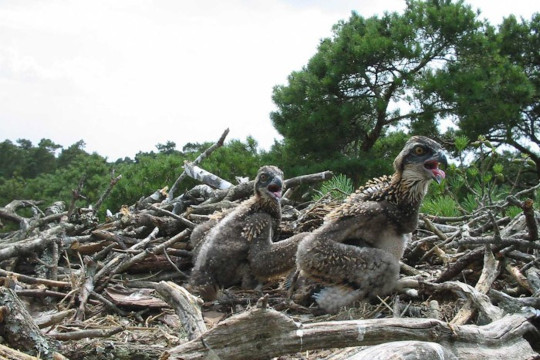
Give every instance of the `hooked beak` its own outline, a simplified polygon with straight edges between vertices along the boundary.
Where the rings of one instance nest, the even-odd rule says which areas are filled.
[[[282,190],[283,186],[282,182],[279,178],[275,177],[267,187],[267,189],[276,199],[280,200],[282,196]]]
[[[446,167],[448,164],[446,156],[443,151],[439,151],[432,157],[424,162],[424,168],[431,172],[433,181],[434,179],[439,185],[446,175],[445,172],[438,166],[442,164]]]

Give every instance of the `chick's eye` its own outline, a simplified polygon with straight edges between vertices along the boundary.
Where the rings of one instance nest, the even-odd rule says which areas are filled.
[[[421,155],[425,154],[425,149],[423,147],[419,146],[418,146],[416,147],[415,147],[414,151],[416,155]]]
[[[268,177],[266,174],[261,174],[260,179],[260,180],[264,182],[265,181],[269,178]]]

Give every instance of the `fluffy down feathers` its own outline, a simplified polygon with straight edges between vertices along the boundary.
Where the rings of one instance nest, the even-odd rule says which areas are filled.
[[[215,300],[219,287],[229,287],[235,285],[240,285],[245,288],[254,288],[258,283],[291,270],[294,266],[297,245],[302,236],[299,236],[273,243],[281,217],[280,199],[282,190],[283,174],[281,170],[274,166],[263,166],[258,172],[255,182],[254,195],[242,203],[218,221],[214,220],[213,224],[204,224],[194,230],[192,242],[196,245],[196,256],[195,263],[190,280],[190,285],[192,290],[199,293],[204,300]]]
[[[297,257],[297,266],[301,275],[326,287],[314,296],[317,303],[325,311],[332,312],[361,298],[385,294],[393,289],[399,273],[399,261],[410,238],[417,225],[419,208],[431,180],[441,181],[445,174],[439,167],[440,163],[446,164],[446,158],[439,144],[428,138],[416,136],[409,140],[394,162],[395,173],[390,177],[386,176],[369,182],[354,193],[340,206],[328,214],[323,225],[303,239],[298,248]]]

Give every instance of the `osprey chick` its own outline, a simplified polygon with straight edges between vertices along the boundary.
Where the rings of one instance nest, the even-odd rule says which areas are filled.
[[[283,172],[275,166],[264,166],[259,169],[255,182],[253,196],[228,213],[221,219],[208,231],[209,225],[201,224],[201,230],[195,229],[194,234],[196,238],[194,243],[198,243],[200,235],[205,233],[202,243],[197,244],[195,264],[190,279],[190,287],[206,301],[215,300],[219,287],[228,287],[239,284],[244,288],[254,288],[261,282],[285,273],[294,268],[297,246],[304,234],[299,234],[285,240],[273,243],[281,218],[281,207],[280,203],[283,184]]]
[[[322,226],[304,238],[298,246],[297,257],[297,265],[301,276],[326,286],[314,297],[321,309],[331,313],[359,299],[388,293],[394,288],[399,272],[399,261],[410,238],[417,225],[420,205],[432,179],[439,182],[445,177],[445,173],[439,168],[439,164],[447,164],[446,158],[439,144],[428,138],[414,135],[406,144],[393,163],[395,172],[391,177],[386,176],[372,180],[348,197],[346,201],[327,215]]]

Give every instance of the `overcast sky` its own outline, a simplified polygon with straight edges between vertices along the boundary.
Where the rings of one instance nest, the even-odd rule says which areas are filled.
[[[267,150],[279,135],[272,126],[269,114],[275,108],[271,99],[273,86],[286,83],[287,76],[294,70],[300,70],[315,53],[320,40],[331,35],[332,25],[343,19],[348,19],[353,9],[366,18],[387,11],[403,11],[405,0],[197,0],[91,0],[83,1],[1,0],[0,5],[0,140],[30,139],[36,146],[41,138],[48,138],[66,148],[81,139],[86,142],[86,152],[96,152],[112,161],[125,156],[132,157],[138,152],[156,151],[155,144],[174,141],[179,149],[188,142],[216,141],[226,127],[230,128],[229,139],[244,139],[250,135]],[[471,0],[465,2],[481,12],[494,26],[511,13],[529,20],[533,13],[540,11],[533,0]]]

